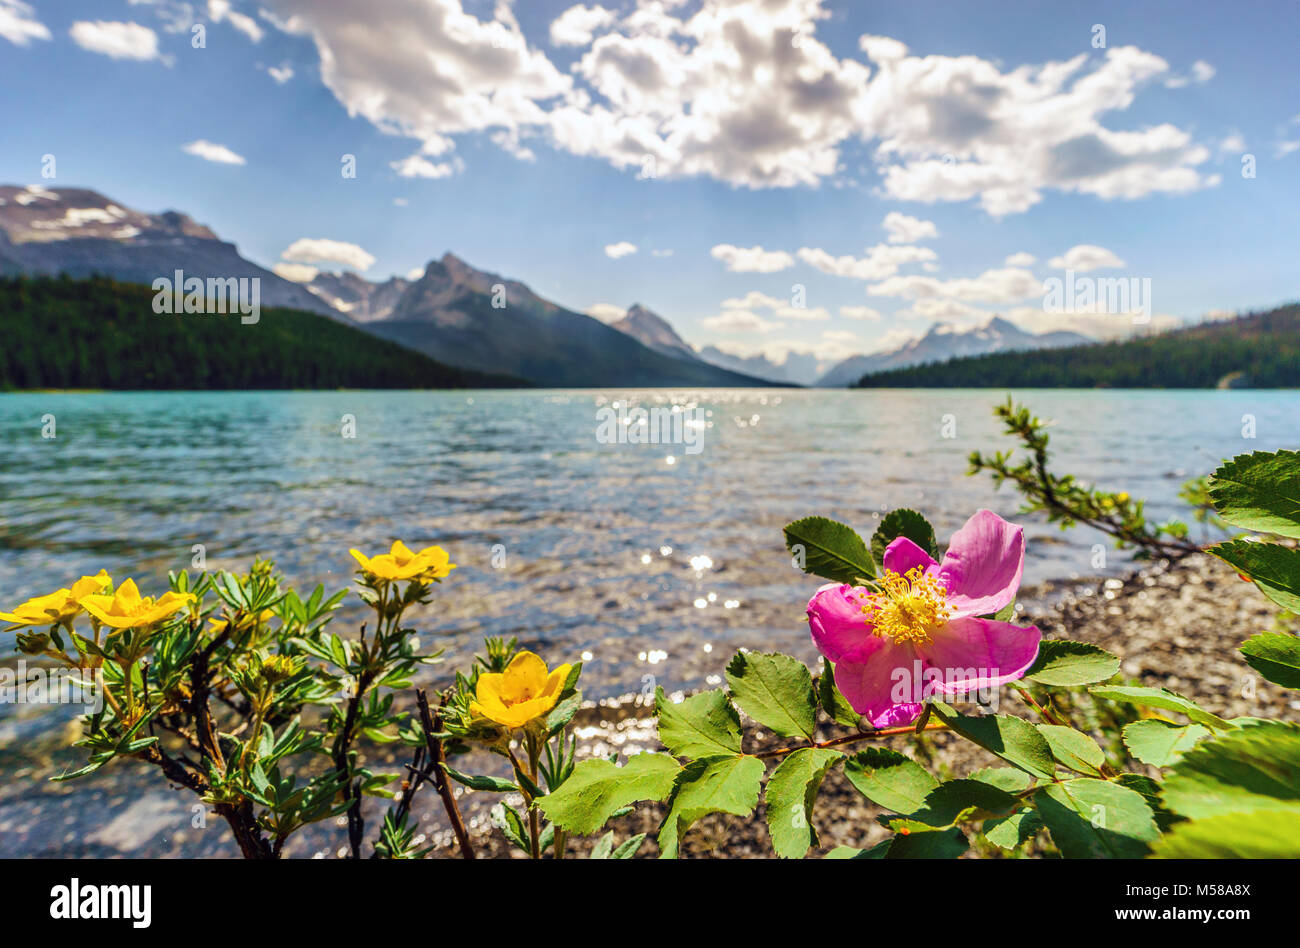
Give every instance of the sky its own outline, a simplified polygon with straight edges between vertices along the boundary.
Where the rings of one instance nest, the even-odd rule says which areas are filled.
[[[954,3],[925,0],[598,0],[584,4],[543,0],[62,0],[40,3],[0,0],[0,183],[92,188],[137,211],[183,210],[250,258],[298,280],[317,270],[351,269],[374,281],[412,272],[448,251],[570,308],[610,320],[637,302],[668,318],[687,340],[739,353],[811,351],[828,360],[894,345],[941,320],[972,327],[999,313],[1033,332],[1067,328],[1101,337],[1280,304],[1300,298],[1300,72],[1293,68],[1300,4],[1285,2]],[[1150,324],[1121,313],[1061,312],[1045,303],[1045,281],[1067,275],[1084,281],[1119,277],[1149,288]]]

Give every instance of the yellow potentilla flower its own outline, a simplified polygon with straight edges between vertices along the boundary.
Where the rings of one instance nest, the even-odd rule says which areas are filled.
[[[111,588],[112,580],[106,572],[102,570],[94,576],[83,576],[70,588],[63,588],[49,594],[31,599],[19,605],[10,613],[0,612],[0,620],[20,626],[50,625],[68,621],[76,617],[82,610],[80,600],[85,596],[103,591],[106,587]]]
[[[379,580],[388,581],[417,580],[423,582],[447,576],[456,565],[449,562],[449,554],[439,546],[426,547],[417,553],[411,551],[401,540],[393,542],[390,552],[371,557],[367,557],[356,549],[349,550],[365,573]]]
[[[140,596],[137,586],[132,579],[126,579],[116,590],[113,595],[89,595],[81,598],[81,605],[92,615],[104,624],[116,629],[124,629],[153,625],[176,613],[194,598],[190,593],[180,594],[170,591],[158,598]]]
[[[503,673],[486,673],[479,676],[476,691],[476,700],[471,702],[470,709],[473,714],[480,715],[509,728],[518,728],[547,713],[555,706],[571,668],[570,664],[564,664],[549,672],[544,661],[534,653],[523,651],[514,657]]]

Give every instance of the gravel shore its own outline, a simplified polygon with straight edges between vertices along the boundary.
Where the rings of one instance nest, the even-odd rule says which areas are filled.
[[[1293,693],[1258,678],[1236,650],[1247,637],[1275,626],[1277,610],[1252,586],[1215,559],[1199,555],[1171,568],[1157,564],[1124,580],[1111,579],[1099,584],[1046,584],[1021,590],[1022,621],[1036,623],[1046,636],[1099,644],[1122,658],[1121,675],[1131,683],[1173,689],[1218,715],[1300,718],[1300,702]],[[77,757],[50,739],[26,742],[8,737],[0,757],[0,770],[11,776],[0,788],[0,856],[236,856],[223,820],[205,817],[192,794],[167,788],[147,766],[116,764],[90,778],[63,784],[47,779]],[[582,757],[658,749],[651,712],[640,697],[629,697],[583,708],[575,719]],[[874,820],[880,813],[837,772],[825,779],[812,820],[820,840],[813,857],[840,845],[866,848],[888,835]],[[682,857],[771,857],[762,804],[754,818],[709,817],[692,827],[682,841]],[[940,732],[918,737],[910,735],[872,742],[908,752],[943,777],[956,777],[998,762],[984,751],[952,735]],[[500,795],[462,790],[461,801],[480,855],[521,857],[491,825],[489,811]],[[641,856],[657,855],[654,841],[663,808],[644,805],[610,824],[618,840],[645,832]],[[309,827],[291,840],[285,855],[301,858],[333,856],[345,832],[338,826]],[[426,788],[414,807],[441,857],[457,855],[436,795]],[[790,744],[746,722],[745,748],[749,753]],[[469,772],[499,772],[501,761],[484,753],[455,764]],[[1008,689],[1003,689],[1001,710],[1023,715],[1025,709]],[[579,838],[568,847],[571,855],[584,856],[596,840]],[[370,827],[382,817],[378,803],[367,813]],[[1000,849],[972,848],[972,855],[999,855]],[[717,654],[719,672],[729,656]]]

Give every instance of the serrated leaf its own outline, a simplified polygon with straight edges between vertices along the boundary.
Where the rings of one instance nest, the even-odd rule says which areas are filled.
[[[1287,688],[1300,689],[1300,637],[1286,634],[1265,632],[1252,637],[1241,645],[1240,649],[1249,664],[1269,681]]]
[[[1177,823],[1152,847],[1153,858],[1210,859],[1300,859],[1300,815],[1294,810],[1285,809],[1273,810],[1262,809],[1248,812],[1226,812],[1210,817]]]
[[[1069,769],[1085,775],[1098,777],[1102,776],[1101,769],[1105,762],[1105,756],[1102,749],[1093,738],[1073,728],[1057,725],[1037,724],[1034,725],[1047,741],[1053,755],[1058,762]]]
[[[1122,731],[1123,741],[1131,756],[1144,763],[1159,767],[1169,766],[1181,759],[1184,753],[1192,748],[1201,740],[1211,734],[1210,730],[1199,724],[1180,725],[1159,719],[1145,719],[1128,724]]]
[[[1240,539],[1214,545],[1208,551],[1251,579],[1262,594],[1281,607],[1295,613],[1300,613],[1300,549],[1273,543],[1256,542]]]
[[[1175,813],[1191,818],[1205,818],[1229,811],[1242,812],[1260,809],[1290,808],[1300,820],[1300,725],[1274,721],[1250,725],[1202,742],[1187,752],[1166,774],[1162,795],[1165,805]]]
[[[1182,713],[1195,722],[1217,730],[1228,730],[1233,726],[1218,716],[1205,711],[1190,700],[1165,689],[1119,686],[1098,686],[1089,689],[1090,693],[1101,698],[1147,707],[1153,707]]]
[[[1152,810],[1141,794],[1112,782],[1086,777],[1080,777],[1046,786],[1034,795],[1034,804],[1058,848],[1066,858],[1140,858],[1146,855],[1149,844],[1160,836]]]
[[[661,801],[668,797],[681,769],[672,757],[662,754],[643,753],[631,756],[622,768],[602,757],[579,762],[566,780],[556,790],[539,801],[541,811],[559,827],[575,834],[584,835],[596,832],[620,809],[638,801]]]
[[[1259,452],[1239,456],[1222,464],[1209,479],[1209,495],[1220,516],[1229,523],[1254,531],[1272,533],[1293,538],[1300,538],[1300,451],[1281,450],[1273,453]]]
[[[741,753],[742,743],[740,720],[726,693],[721,690],[705,691],[689,697],[678,703],[669,702],[661,686],[656,687],[656,710],[659,738],[672,755],[679,757],[700,758]]]
[[[911,758],[887,748],[871,747],[852,755],[845,764],[845,774],[854,787],[871,801],[888,810],[904,814],[913,812],[923,805],[926,797],[940,782]]]
[[[921,807],[910,814],[912,819],[937,827],[949,826],[959,820],[984,819],[1007,813],[1015,808],[1018,802],[1012,794],[979,780],[964,778],[947,781],[932,790],[926,797]]]
[[[1048,742],[1030,723],[1020,718],[1006,715],[995,715],[976,717],[959,714],[940,702],[934,702],[934,713],[954,731],[984,748],[996,756],[1036,777],[1054,778],[1055,764]]]
[[[935,559],[939,558],[937,544],[933,528],[923,515],[914,510],[902,508],[890,511],[882,518],[871,539],[871,550],[876,562],[883,562],[884,553],[890,543],[900,536],[906,537]]]
[[[1019,769],[1008,767],[989,767],[976,771],[970,775],[970,779],[982,781],[1010,793],[1018,793],[1027,789],[1034,783],[1034,779]]]
[[[809,670],[800,662],[786,655],[751,652],[738,652],[727,666],[726,675],[734,703],[751,718],[780,736],[814,738],[817,702]]]
[[[1041,818],[1035,809],[1025,808],[1007,816],[989,820],[984,824],[983,833],[991,843],[1005,849],[1013,849],[1031,840],[1044,827]]]
[[[959,857],[968,849],[969,843],[963,832],[957,827],[935,828],[918,821],[899,819],[889,824],[896,834],[890,839],[868,851],[867,858],[902,859],[954,859]]]
[[[794,521],[784,528],[786,544],[792,555],[799,559],[804,572],[842,583],[853,583],[860,578],[871,579],[875,574],[875,565],[865,542],[851,527],[824,517],[813,516]]]
[[[846,726],[857,727],[860,717],[840,691],[835,682],[833,664],[826,659],[824,672],[817,680],[818,702],[824,712],[835,722]]]
[[[667,814],[657,836],[662,858],[676,858],[681,837],[694,822],[711,813],[719,812],[748,817],[757,805],[765,768],[763,760],[750,756],[738,757],[722,757],[692,761],[679,773],[674,783]]]
[[[819,748],[803,748],[788,755],[773,772],[767,782],[765,796],[767,821],[774,849],[781,858],[802,858],[810,847],[817,844],[817,836],[812,823],[813,806],[821,783],[827,771],[845,755],[837,751]]]
[[[1120,666],[1120,658],[1095,645],[1075,641],[1046,639],[1041,641],[1037,659],[1023,677],[1041,684],[1060,687],[1088,684],[1107,680],[1117,672]]]

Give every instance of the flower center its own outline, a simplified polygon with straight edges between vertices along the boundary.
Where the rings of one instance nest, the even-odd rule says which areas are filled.
[[[881,591],[865,597],[862,611],[878,636],[892,638],[896,644],[910,643],[921,644],[929,641],[933,632],[948,621],[953,611],[946,601],[946,590],[937,579],[923,574],[923,568],[918,566],[902,574],[887,572],[880,579]]]

